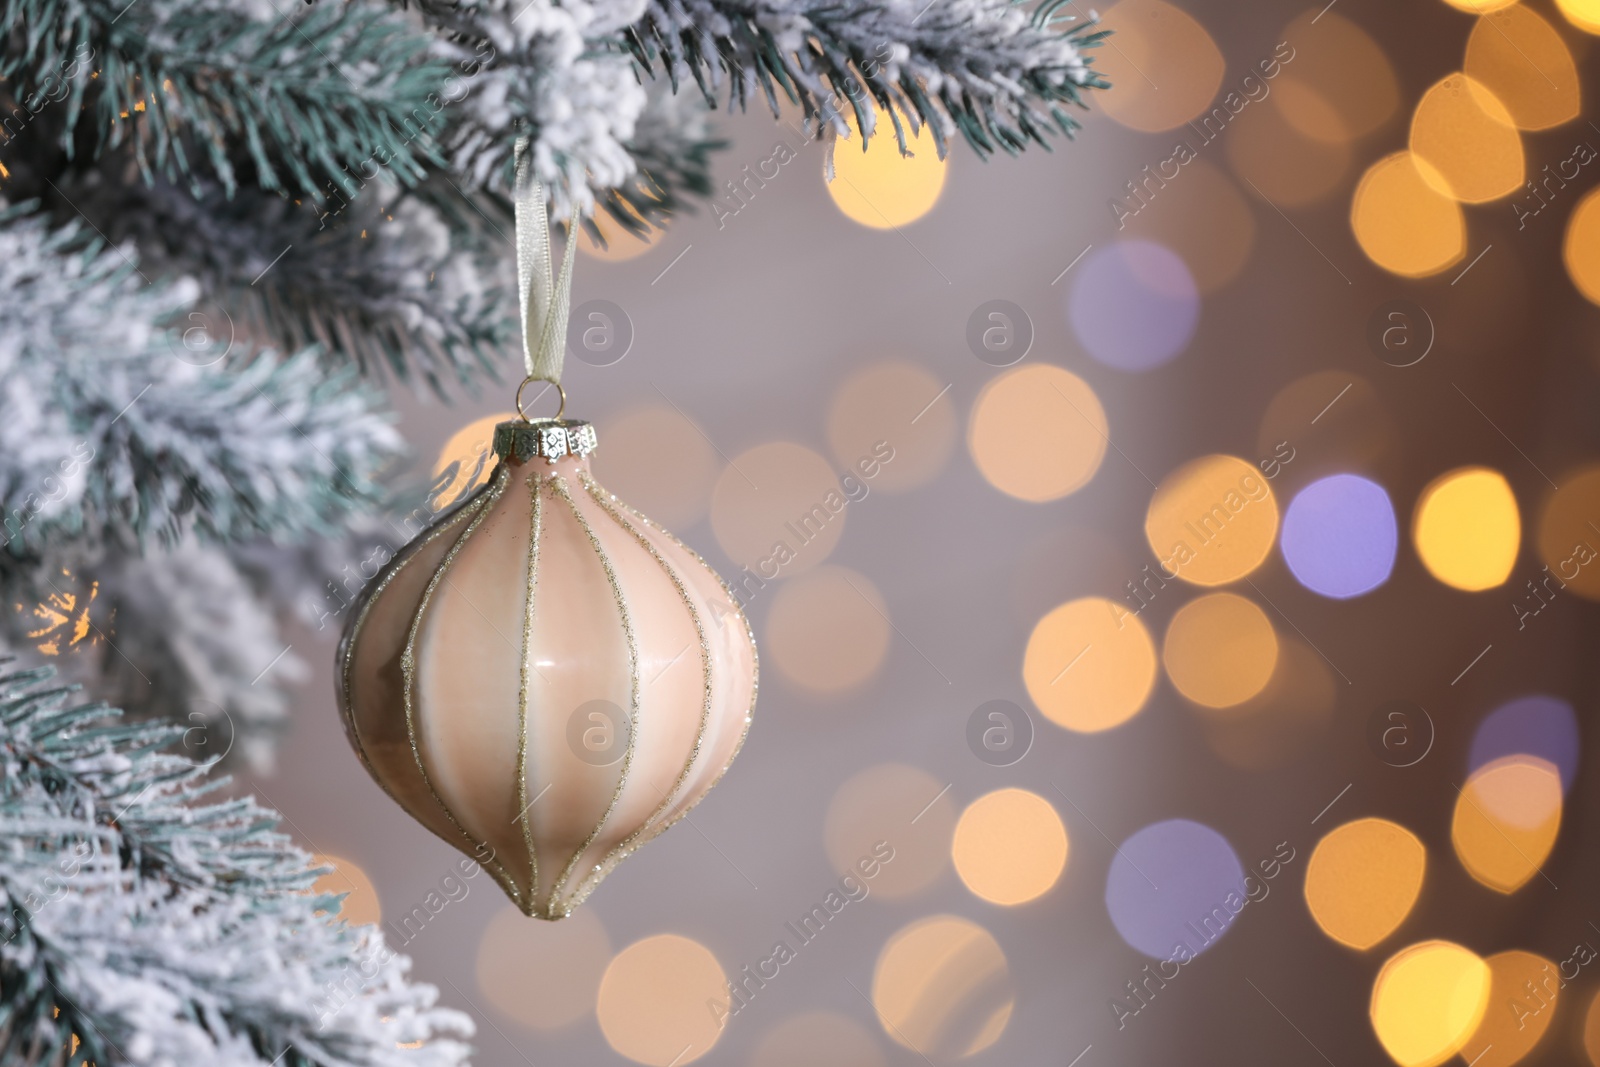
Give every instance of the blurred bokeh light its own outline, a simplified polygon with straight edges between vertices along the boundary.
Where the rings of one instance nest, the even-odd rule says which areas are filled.
[[[807,690],[830,695],[854,688],[873,676],[882,664],[892,636],[888,610],[878,589],[865,575],[836,565],[826,565],[790,580],[777,589],[765,626],[763,650],[784,678]]]
[[[841,212],[853,221],[872,229],[895,229],[924,217],[936,205],[946,181],[946,163],[939,158],[932,134],[923,126],[914,136],[907,126],[905,136],[909,156],[902,156],[890,116],[879,111],[875,130],[864,151],[858,134],[836,141],[833,156],[835,175],[826,188]]]
[[[1218,831],[1188,819],[1173,819],[1148,825],[1122,842],[1111,861],[1106,884],[1105,901],[1113,926],[1130,947],[1153,958],[1183,962],[1209,949],[1231,926],[1248,901],[1245,873],[1232,846]]]
[[[595,909],[582,907],[560,922],[532,922],[513,906],[499,908],[484,929],[478,948],[476,970],[478,988],[493,1007],[518,1024],[541,1032],[565,1027],[593,1014],[602,976],[613,956],[610,938]]]
[[[311,867],[332,867],[331,871],[318,877],[313,883],[312,890],[314,894],[343,894],[344,899],[338,910],[338,917],[353,926],[373,925],[382,921],[381,903],[371,879],[362,868],[353,861],[328,854],[312,855]]]
[[[1590,1004],[1584,1018],[1583,1039],[1583,1046],[1592,1067],[1600,1067],[1600,992],[1597,992]]]
[[[1497,11],[1516,3],[1516,0],[1445,0],[1452,6],[1460,10],[1473,14],[1480,14]]]
[[[1457,1053],[1476,1030],[1486,1011],[1491,984],[1490,969],[1483,959],[1462,946],[1447,941],[1435,940],[1409,946],[1387,960],[1374,982],[1369,1014],[1378,1040],[1400,1067],[1434,1067]]]
[[[811,449],[791,442],[779,441],[756,446],[735,457],[719,476],[712,490],[710,513],[712,528],[721,547],[738,564],[767,580],[779,575],[792,576],[821,564],[838,544],[848,517],[848,498],[828,461]],[[737,577],[729,575],[730,584],[739,585]]]
[[[1480,591],[1504,584],[1514,566],[1521,540],[1521,521],[1516,499],[1503,474],[1487,468],[1469,467],[1451,471],[1435,479],[1423,490],[1416,508],[1412,532],[1416,550],[1429,572],[1438,580],[1459,590]]]
[[[1537,954],[1519,950],[1507,950],[1485,958],[1491,973],[1491,986],[1483,1019],[1460,1052],[1462,1059],[1476,1067],[1507,1067],[1520,1061],[1539,1044],[1555,1017],[1562,983],[1553,964]]]
[[[810,1011],[790,1018],[774,1027],[763,1036],[749,1062],[749,1067],[818,1067],[821,1063],[833,1067],[886,1067],[887,1062],[876,1038],[862,1025],[850,1017],[827,1011]]]
[[[1434,187],[1441,179],[1426,180],[1423,173],[1429,166],[1407,150],[1388,155],[1368,167],[1354,193],[1351,215],[1351,227],[1363,251],[1377,266],[1401,276],[1420,277],[1435,274],[1457,263],[1465,253],[1466,231],[1464,216],[1457,202]]]
[[[1595,0],[1556,0],[1557,7],[1566,19],[1574,26],[1590,34],[1600,34],[1600,3]]]
[[[926,1056],[938,1059],[962,1058],[982,1051],[1000,1038],[1012,1014],[1015,1000],[1006,957],[991,934],[971,921],[952,915],[936,915],[912,923],[891,936],[879,954],[872,983],[872,1000],[886,1033],[898,1043]]]
[[[1100,363],[1126,371],[1146,371],[1170,361],[1186,348],[1194,334],[1200,313],[1199,289],[1182,257],[1164,245],[1143,239],[1124,239],[1093,249],[1073,274],[1067,309],[1071,328],[1086,351]]]
[[[873,490],[900,492],[923,486],[942,472],[954,449],[958,417],[947,387],[921,366],[903,360],[872,364],[849,375],[833,396],[826,430],[831,451],[840,471]],[[893,460],[874,464],[874,450],[881,442],[893,449]],[[867,471],[877,469],[869,480]]]
[[[497,461],[492,452],[493,429],[497,424],[518,418],[514,411],[485,417],[473,421],[455,432],[443,445],[433,467],[434,484],[439,487],[431,504],[437,510],[443,510],[488,480]]]
[[[1600,600],[1600,566],[1592,566],[1600,557],[1600,466],[1590,465],[1561,478],[1560,486],[1548,499],[1541,513],[1538,529],[1538,550],[1555,584],[1547,586],[1545,577],[1540,579],[1538,597],[1553,599],[1559,591],[1570,591],[1589,600]]]
[[[1570,789],[1577,773],[1581,741],[1578,720],[1571,703],[1549,694],[1534,694],[1509,701],[1495,710],[1480,722],[1474,734],[1469,759],[1469,774],[1503,757],[1524,754],[1542,759],[1556,768],[1564,792]]]
[[[1078,376],[1051,364],[1035,363],[1009,370],[987,383],[973,406],[968,435],[969,446],[975,465],[991,485],[1009,495],[1032,503],[1057,499],[1081,488],[1094,476],[1104,457],[1109,437],[1105,412],[1091,387]]]
[[[1467,203],[1482,203],[1509,195],[1524,183],[1524,163],[1520,137],[1508,109],[1485,85],[1460,72],[1443,78],[1425,92],[1414,113],[1409,146],[1414,157],[1423,163],[1418,172],[1437,192]]]
[[[1006,788],[980,796],[963,811],[954,831],[952,854],[957,874],[971,892],[990,903],[1013,906],[1038,898],[1053,887],[1067,864],[1069,845],[1066,829],[1052,805],[1038,794],[1018,788]]]
[[[951,840],[957,816],[947,783],[920,769],[901,764],[879,764],[857,772],[837,789],[828,807],[823,828],[826,851],[835,872],[859,876],[857,865],[883,843],[893,850],[893,859],[883,863],[871,884],[872,895],[895,899],[911,896],[931,887],[949,868]]]
[[[1586,299],[1595,304],[1600,304],[1600,189],[1594,189],[1583,195],[1568,220],[1563,249],[1563,257],[1567,272],[1573,284]]]
[[[678,1067],[700,1058],[716,1044],[723,1031],[709,1004],[729,1005],[730,993],[726,976],[714,955],[698,941],[676,934],[657,934],[636,941],[619,952],[606,968],[600,984],[596,1009],[601,1031],[616,1053],[650,1067]]]
[[[1563,801],[1559,771],[1549,761],[1520,753],[1494,760],[1474,771],[1459,794],[1451,827],[1452,840],[1458,859],[1474,879],[1497,892],[1510,894],[1535,876],[1553,847],[1560,827]]]
[[[1152,133],[1175,129],[1202,115],[1213,103],[1225,71],[1224,57],[1206,29],[1184,10],[1161,0],[1122,0],[1101,13],[1101,25],[1115,32],[1095,56],[1095,65],[1119,91],[1097,97],[1096,102],[1112,119],[1134,130]]]
[[[1229,707],[1253,698],[1266,687],[1276,667],[1279,646],[1275,630],[1264,612],[1254,602],[1230,592],[1204,595],[1184,605],[1172,617],[1165,636],[1162,655],[1167,674],[1180,693],[1196,703],[1210,707]]]
[[[579,234],[579,252],[587,257],[606,262],[625,262],[642,256],[653,249],[661,247],[664,242],[661,233],[651,232],[648,240],[630,233],[603,212],[596,212],[592,220],[604,241],[603,245],[595,240],[586,227]]]
[[[1226,148],[1230,165],[1251,190],[1277,207],[1291,208],[1309,206],[1329,196],[1345,181],[1354,156],[1340,116],[1329,98],[1286,72],[1273,84],[1272,94],[1240,115],[1229,132]]]
[[[1369,592],[1387,581],[1394,566],[1398,544],[1398,527],[1388,492],[1371,480],[1354,474],[1337,474],[1312,482],[1295,495],[1286,510],[1280,541],[1285,562],[1302,585],[1326,597],[1345,599]]]
[[[1091,733],[1116,727],[1138,713],[1149,696],[1156,674],[1156,651],[1147,629],[1125,606],[1102,597],[1085,597],[1060,605],[1039,621],[1028,640],[1023,663],[1023,679],[1030,696],[1042,713],[1056,724],[1078,732]]]
[[[1464,73],[1491,91],[1506,108],[1513,122],[1523,130],[1544,130],[1577,118],[1580,106],[1580,84],[1573,56],[1554,27],[1526,5],[1515,4],[1480,18],[1474,27],[1467,45]]]
[[[1213,454],[1194,459],[1166,475],[1153,495],[1144,521],[1148,544],[1164,567],[1185,580],[1203,586],[1221,585],[1246,577],[1266,559],[1276,539],[1279,521],[1278,506],[1270,485],[1254,465],[1235,456]]]
[[[1422,889],[1426,865],[1426,849],[1416,835],[1397,823],[1371,816],[1346,823],[1327,833],[1317,844],[1307,865],[1304,894],[1312,917],[1325,934],[1336,941],[1359,950],[1369,949],[1393,933],[1410,913]]]
[[[700,521],[706,514],[719,460],[700,427],[678,410],[668,405],[648,404],[623,411],[596,425],[600,445],[592,461],[597,480],[631,507],[669,529],[681,529]]]
[[[1327,105],[1336,110],[1346,137],[1360,138],[1380,128],[1396,114],[1400,98],[1395,70],[1383,48],[1361,27],[1328,7],[1314,5],[1293,19],[1278,36],[1293,45],[1294,55],[1281,76],[1315,91]],[[1303,130],[1310,136],[1327,136],[1333,128],[1320,122]]]

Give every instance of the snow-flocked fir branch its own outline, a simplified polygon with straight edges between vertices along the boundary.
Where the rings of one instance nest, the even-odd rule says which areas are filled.
[[[0,504],[5,543],[14,555],[36,554],[62,539],[133,546],[157,539],[173,542],[189,531],[224,541],[333,532],[345,516],[370,506],[382,496],[376,479],[400,449],[400,439],[374,393],[350,370],[328,370],[311,350],[285,358],[266,353],[235,352],[216,362],[206,346],[197,359],[185,345],[182,316],[195,295],[194,283],[149,284],[128,249],[109,248],[79,227],[50,228],[22,205],[0,215],[0,365]]]
[[[400,176],[419,179],[429,155],[425,130],[428,102],[447,71],[427,55],[427,41],[401,20],[369,4],[330,4],[284,17],[266,0],[141,0],[0,0],[0,23],[7,37],[0,74],[22,88],[22,104],[31,115],[50,100],[64,100],[63,149],[74,152],[83,125],[96,152],[127,145],[142,172],[174,178],[209,174],[231,191],[242,183],[316,198],[347,162],[379,152]]]
[[[316,204],[289,200],[251,188],[229,196],[213,182],[203,182],[199,196],[171,183],[118,180],[104,168],[50,185],[28,184],[63,219],[79,213],[111,241],[134,240],[142,263],[155,275],[184,274],[197,282],[219,355],[227,343],[294,351],[315,345],[332,367],[353,363],[367,379],[419,380],[437,395],[449,396],[506,376],[504,354],[516,340],[514,269],[505,252],[508,221],[495,230],[436,175],[408,190],[379,169],[348,174],[359,185]],[[450,205],[453,198],[472,218],[462,220]],[[29,182],[32,173],[22,167],[17,181]]]
[[[215,324],[191,321],[193,282],[147,284],[131,248],[112,248],[80,226],[53,227],[24,204],[0,213],[0,412],[0,648],[52,653],[94,692],[143,713],[174,715],[202,731],[189,737],[265,768],[288,709],[285,687],[300,664],[279,635],[279,606],[262,597],[262,580],[228,553],[264,538],[342,541],[345,525],[389,497],[379,478],[399,454],[399,435],[353,367],[331,371],[313,349],[287,359],[250,351],[241,338],[227,355]]]
[[[70,690],[52,684],[50,672],[0,668],[0,1062],[16,1063],[79,1062],[262,1067],[450,1067],[466,1063],[470,1018],[437,1005],[435,988],[406,980],[409,961],[388,951],[375,927],[353,928],[333,916],[339,899],[314,893],[309,857],[275,829],[277,816],[249,799],[212,799],[219,781],[175,751],[184,727],[122,723],[104,706],[75,705]]]
[[[1105,87],[1084,54],[1104,37],[1088,22],[1059,15],[1064,0],[1052,0],[1032,12],[1010,0],[903,0],[874,4],[840,4],[827,0],[767,4],[738,0],[648,0],[645,17],[624,36],[641,67],[663,73],[675,84],[690,78],[709,101],[725,95],[730,107],[743,108],[758,95],[777,115],[782,97],[801,104],[807,117],[846,135],[852,123],[868,140],[881,116],[891,121],[902,153],[907,150],[906,132],[928,124],[941,159],[957,133],[983,156],[1000,149],[1015,154],[1031,142],[1048,147],[1051,132],[1071,136],[1079,124],[1072,112],[1083,105],[1087,89]]]

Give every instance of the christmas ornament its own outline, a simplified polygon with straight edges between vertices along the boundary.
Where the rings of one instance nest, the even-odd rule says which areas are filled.
[[[567,916],[621,860],[681,818],[719,779],[743,742],[756,693],[756,652],[748,623],[725,584],[699,555],[601,488],[588,469],[597,439],[590,423],[564,418],[566,396],[559,383],[575,240],[569,235],[562,274],[553,283],[543,192],[528,176],[526,143],[518,144],[517,231],[527,376],[516,396],[520,419],[498,425],[493,440],[498,463],[488,481],[420,534],[375,577],[356,604],[340,647],[337,678],[346,731],[366,768],[391,797],[427,828],[480,861],[525,914],[553,920]],[[540,380],[555,386],[562,404],[554,418],[530,419],[523,410],[523,389]]]

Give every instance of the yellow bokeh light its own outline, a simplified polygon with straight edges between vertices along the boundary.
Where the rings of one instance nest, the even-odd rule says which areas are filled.
[[[967,888],[982,899],[1000,905],[1015,905],[1036,899],[1055,885],[1067,863],[1069,846],[1066,830],[1053,806],[1041,796],[1023,789],[1006,788],[979,797],[961,815],[953,836],[952,855],[956,871]]]
[[[1079,732],[1096,732],[1116,727],[1138,713],[1150,694],[1157,668],[1154,645],[1144,625],[1122,605],[1101,597],[1087,597],[1062,604],[1039,621],[1029,638],[1024,657],[1023,678],[1030,696],[1042,713],[1060,726]]]
[[[1575,207],[1569,219],[1563,244],[1563,259],[1570,278],[1581,294],[1592,303],[1600,305],[1600,188],[1586,194]]]
[[[1232,455],[1205,455],[1170,472],[1153,494],[1144,525],[1149,545],[1167,571],[1197,585],[1214,586],[1242,579],[1266,560],[1275,540],[1279,522],[1278,505],[1268,482],[1253,464]]]
[[[853,688],[868,680],[881,666],[890,642],[891,632],[887,608],[876,586],[864,575],[842,567],[827,565],[783,583],[777,591],[766,623],[763,648],[783,676],[803,688],[817,693],[834,694]]]
[[[1050,364],[1030,364],[1000,374],[983,389],[974,405],[969,428],[969,447],[978,470],[997,489],[1021,500],[1040,502],[1061,498],[1084,486],[1098,470],[1107,448],[1108,428],[1104,411],[1092,388],[1078,376]]]
[[[372,925],[381,922],[382,913],[380,901],[373,884],[361,867],[352,861],[334,855],[318,854],[312,857],[312,867],[332,867],[332,871],[318,877],[311,888],[314,894],[346,894],[337,916],[353,926]]]
[[[493,431],[498,423],[518,418],[514,412],[479,418],[460,429],[445,442],[433,467],[435,497],[430,501],[435,511],[442,511],[488,480],[496,462],[492,449]]]
[[[596,1006],[600,1027],[608,1043],[620,1055],[651,1067],[680,1067],[702,1056],[714,1046],[722,1033],[719,1017],[726,1019],[731,1003],[729,985],[720,964],[709,950],[694,939],[672,934],[658,934],[638,940],[621,951],[608,965],[601,980]],[[710,1010],[711,1005],[721,1006],[721,1012]]]
[[[1378,1039],[1390,1056],[1402,1067],[1434,1067],[1456,1054],[1470,1037],[1485,1013],[1491,983],[1489,966],[1480,957],[1457,944],[1436,939],[1411,946],[1390,957],[1375,980],[1369,1015]]]
[[[926,1056],[949,1058],[970,1056],[992,1045],[1003,1033],[1015,1005],[1007,961],[998,943],[987,931],[968,920],[952,915],[937,915],[910,924],[893,935],[881,950],[874,973],[871,999],[886,1033],[900,1044]]]
[[[1450,832],[1458,859],[1476,881],[1501,893],[1511,893],[1535,876],[1553,847],[1559,831],[1562,812],[1562,788],[1558,770],[1546,760],[1519,754],[1496,759],[1475,771],[1458,795]]]
[[[1409,151],[1401,151],[1383,158],[1366,170],[1354,194],[1350,224],[1364,253],[1379,267],[1401,276],[1420,277],[1435,274],[1458,262],[1464,256],[1466,236],[1464,216],[1458,204],[1423,176],[1429,165],[1420,161]]]
[[[907,898],[928,889],[950,868],[950,843],[957,816],[947,780],[938,780],[924,770],[901,764],[880,764],[858,772],[840,786],[830,802],[824,822],[825,849],[836,872],[867,880],[872,895],[889,899]]]
[[[1413,527],[1413,540],[1424,565],[1435,578],[1452,587],[1468,591],[1480,591],[1500,585],[1509,577],[1520,546],[1521,526],[1517,502],[1506,479],[1494,470],[1478,467],[1456,469],[1436,479],[1423,491],[1416,509]]]
[[[1095,98],[1108,115],[1118,123],[1142,132],[1159,132],[1179,127],[1207,112],[1221,84],[1225,66],[1223,55],[1205,28],[1185,11],[1162,0],[1121,0],[1102,13],[1100,25],[1114,33],[1097,53],[1095,65],[1117,89]],[[1224,106],[1222,123],[1225,127],[1232,116]]]
[[[1371,948],[1395,931],[1411,911],[1421,891],[1426,865],[1426,849],[1420,840],[1406,828],[1381,818],[1363,818],[1344,824],[1320,839],[1308,863],[1304,891],[1309,913],[1328,937],[1359,950]]]
[[[668,405],[649,404],[624,411],[597,425],[598,438],[603,446],[594,453],[593,463],[596,477],[609,490],[648,517],[672,530],[691,525],[705,516],[717,470],[717,455],[700,428],[681,412]]]
[[[663,245],[664,235],[659,228],[652,228],[643,239],[625,229],[604,211],[596,211],[593,221],[605,242],[603,246],[595,240],[586,228],[580,232],[578,250],[583,256],[606,262],[622,262],[637,258]]]
[[[1590,34],[1600,34],[1600,0],[1557,0],[1557,7],[1570,24]]]
[[[1517,2],[1517,0],[1446,0],[1447,3],[1459,10],[1478,15],[1501,10]]]
[[[665,239],[662,232],[671,222],[655,222],[642,237],[636,237],[623,227],[606,211],[594,211],[594,226],[605,240],[605,246],[590,235],[588,226],[578,232],[578,251],[584,256],[606,262],[623,262],[638,258],[654,248],[660,248]],[[649,180],[641,176],[634,183],[634,189],[649,198],[657,197]],[[636,219],[641,217],[631,208],[623,208]]]
[[[1555,1014],[1559,990],[1563,983],[1553,963],[1533,953],[1509,949],[1486,958],[1491,974],[1491,988],[1484,1018],[1461,1050],[1461,1057],[1474,1067],[1510,1067],[1531,1052],[1549,1028]]]
[[[1550,579],[1541,575],[1535,582],[1533,594],[1540,602],[1553,599],[1558,591],[1570,591],[1589,600],[1600,600],[1600,544],[1600,536],[1590,524],[1600,525],[1600,465],[1594,465],[1562,477],[1559,488],[1547,501],[1540,516],[1537,542],[1540,556],[1548,568]],[[1539,606],[1533,601],[1525,601],[1531,611]]]
[[[485,928],[479,944],[476,968],[478,987],[488,1001],[503,1014],[523,1026],[540,1031],[559,1029],[577,1022],[593,1012],[602,976],[613,955],[610,939],[594,908],[579,909],[560,923],[532,922],[515,907],[506,906],[497,911]]]
[[[1600,1067],[1600,992],[1596,994],[1585,1015],[1583,1038],[1584,1048],[1592,1067]]]
[[[1469,203],[1481,203],[1506,196],[1523,186],[1524,160],[1521,139],[1508,109],[1488,87],[1463,73],[1455,73],[1437,82],[1425,92],[1414,113],[1409,146],[1414,157],[1428,165],[1418,169],[1423,179],[1438,193]]]
[[[1278,658],[1278,642],[1274,628],[1264,612],[1254,602],[1229,592],[1204,595],[1178,609],[1169,624],[1163,646],[1163,663],[1175,687],[1188,699],[1209,707],[1232,707],[1258,695],[1270,681]]]
[[[1573,56],[1554,27],[1526,5],[1517,4],[1479,19],[1469,38],[1464,65],[1465,74],[1488,88],[1505,106],[1516,126],[1526,130],[1542,130],[1558,125],[1578,116],[1580,104],[1580,84]]]
[[[916,363],[889,360],[855,371],[834,394],[830,409],[827,430],[830,448],[842,471],[870,489],[899,493],[926,484],[942,471],[954,449],[958,416],[946,385]],[[893,448],[894,458],[890,463],[874,463],[873,449],[882,442]]]
[[[840,540],[848,516],[850,500],[829,462],[813,450],[796,443],[777,441],[756,446],[736,456],[717,478],[711,494],[710,517],[713,534],[728,556],[763,581],[799,574],[823,562]],[[741,578],[735,576],[730,584],[743,588]]]
[[[105,638],[104,632],[94,624],[92,617],[99,590],[99,580],[79,581],[69,569],[62,568],[58,581],[69,585],[65,590],[52,581],[50,591],[38,601],[26,607],[20,602],[15,605],[16,611],[26,617],[24,635],[42,655],[57,656],[96,646]]]
[[[855,222],[873,229],[894,229],[922,218],[936,205],[946,180],[946,162],[939,159],[932,134],[924,126],[913,136],[907,127],[906,138],[909,156],[901,155],[890,116],[879,112],[874,133],[863,150],[859,137],[838,140],[833,153],[835,176],[826,188],[840,211]]]

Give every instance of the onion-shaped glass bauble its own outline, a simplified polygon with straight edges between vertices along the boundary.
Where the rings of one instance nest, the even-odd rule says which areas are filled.
[[[377,782],[420,823],[482,862],[522,911],[546,919],[564,918],[626,856],[679,819],[714,786],[743,743],[756,694],[756,653],[748,623],[724,583],[696,553],[603,490],[588,471],[595,431],[586,422],[541,420],[500,424],[494,440],[499,462],[487,483],[409,543],[371,583],[352,613],[339,653],[338,686],[346,729],[356,751]]]

